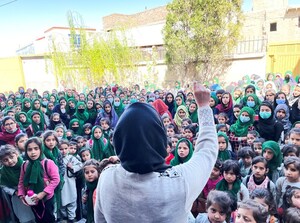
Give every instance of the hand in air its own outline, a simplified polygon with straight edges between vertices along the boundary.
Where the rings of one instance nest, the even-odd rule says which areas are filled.
[[[196,102],[199,108],[200,107],[201,107],[209,105],[210,97],[210,90],[206,88],[202,85],[197,82],[194,82],[194,94]]]

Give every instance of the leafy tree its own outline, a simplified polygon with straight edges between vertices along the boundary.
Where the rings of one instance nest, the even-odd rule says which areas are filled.
[[[169,71],[173,76],[178,76],[177,80],[188,82],[196,79],[202,82],[211,81],[216,77],[219,77],[229,65],[228,60],[233,49],[237,44],[239,37],[242,16],[241,9],[242,0],[174,0],[167,5],[168,15],[167,13],[166,25],[164,29],[164,38],[166,49],[166,60],[168,65]]]
[[[52,63],[52,67],[48,60],[48,69],[52,68],[52,69],[58,80],[64,80],[70,86],[74,86],[78,88],[94,87],[104,82],[110,83],[122,80],[122,84],[134,79],[133,75],[136,68],[136,62],[140,56],[138,49],[129,46],[123,30],[119,29],[105,34],[100,35],[99,33],[87,33],[84,28],[83,21],[79,14],[68,12],[68,19],[70,30],[70,39],[63,42],[53,37],[50,49],[51,53],[49,58]]]

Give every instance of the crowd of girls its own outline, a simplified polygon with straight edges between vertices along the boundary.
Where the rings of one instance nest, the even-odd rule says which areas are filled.
[[[1,184],[0,222],[57,222],[63,220],[73,222],[85,218],[89,222],[94,222],[93,210],[95,198],[95,191],[101,171],[106,165],[117,162],[116,154],[112,141],[114,129],[123,113],[129,105],[137,102],[151,104],[161,117],[168,139],[166,164],[173,166],[182,164],[191,159],[199,131],[197,107],[193,94],[189,89],[175,90],[157,90],[150,92],[136,85],[130,88],[107,85],[81,94],[70,88],[57,92],[56,90],[40,92],[20,87],[17,92],[6,94],[0,93],[0,113],[1,125],[0,138]],[[264,80],[254,75],[224,89],[219,84],[207,85],[211,92],[210,106],[213,111],[219,146],[218,160],[204,189],[192,207],[188,222],[296,222],[292,219],[299,219],[300,199],[300,160],[299,156],[300,136],[300,83],[294,80],[289,71],[284,76],[269,74]],[[31,199],[34,205],[28,205],[28,190],[35,192]]]

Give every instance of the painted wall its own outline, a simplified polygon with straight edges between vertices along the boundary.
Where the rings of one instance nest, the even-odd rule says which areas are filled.
[[[11,57],[9,58],[0,58],[0,79],[1,77],[0,86],[0,92],[4,92],[5,93],[11,91],[17,91],[19,86],[23,86],[26,87],[25,82],[23,71],[22,62],[20,57]]]

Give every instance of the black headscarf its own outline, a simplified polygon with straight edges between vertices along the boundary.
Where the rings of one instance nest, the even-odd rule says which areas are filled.
[[[165,164],[165,158],[167,155],[166,151],[167,143],[167,136],[162,122],[156,110],[151,105],[137,102],[129,106],[122,115],[115,129],[113,141],[117,154],[120,159],[122,167],[127,171],[142,174],[153,172],[164,172],[169,166]]]

